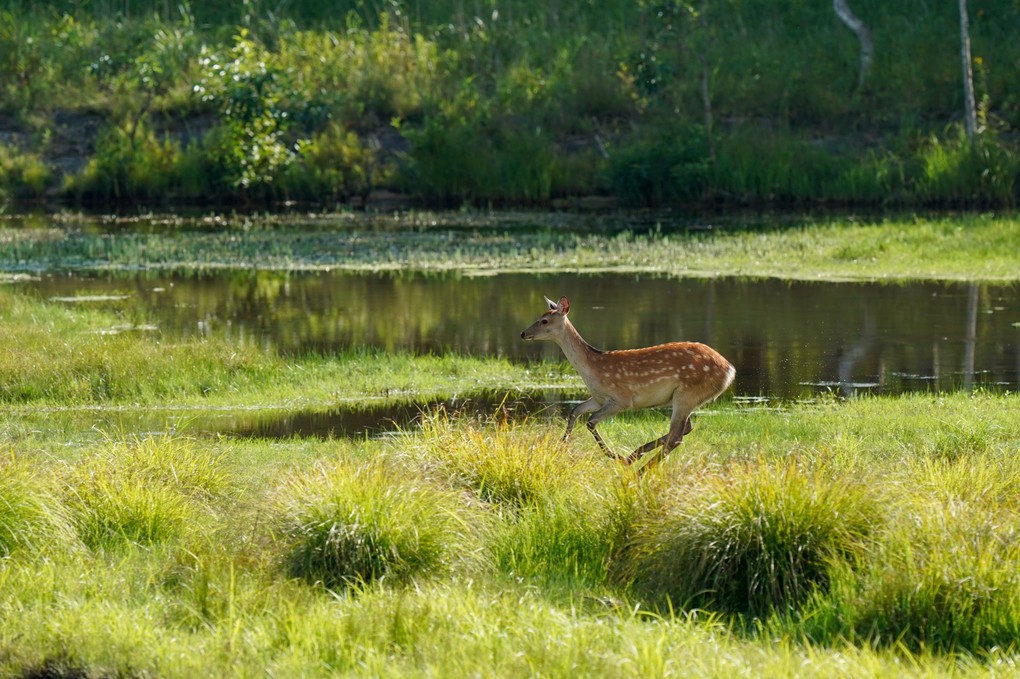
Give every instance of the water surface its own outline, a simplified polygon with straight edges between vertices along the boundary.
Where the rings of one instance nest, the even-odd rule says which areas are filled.
[[[647,275],[517,274],[482,276],[316,272],[237,271],[202,275],[114,274],[99,275],[49,274],[16,285],[39,296],[71,305],[85,304],[116,311],[123,321],[107,331],[153,332],[169,339],[214,336],[284,354],[331,353],[363,347],[420,352],[452,352],[505,357],[518,361],[563,360],[558,348],[548,343],[522,343],[519,332],[544,310],[543,296],[569,296],[573,323],[590,343],[604,349],[634,348],[678,339],[710,343],[737,366],[736,395],[797,399],[828,391],[890,393],[982,387],[1016,391],[1020,372],[1020,300],[1014,287],[958,284],[887,284],[819,283],[739,279],[681,280]]]

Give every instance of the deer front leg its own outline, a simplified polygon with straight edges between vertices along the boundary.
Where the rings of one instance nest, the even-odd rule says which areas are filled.
[[[626,407],[620,405],[611,400],[607,400],[599,409],[590,416],[587,423],[587,427],[592,434],[602,451],[609,457],[615,460],[624,459],[623,456],[613,453],[604,442],[596,427],[599,422],[613,415],[626,410]]]
[[[578,417],[583,414],[599,410],[603,405],[593,398],[591,398],[574,407],[568,417],[566,430],[563,436],[563,441],[568,438]]]

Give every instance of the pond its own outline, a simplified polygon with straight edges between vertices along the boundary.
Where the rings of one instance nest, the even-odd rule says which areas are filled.
[[[833,391],[845,396],[863,391],[884,394],[979,387],[1013,391],[1020,387],[1020,299],[1014,287],[958,284],[854,284],[735,279],[674,279],[649,275],[515,274],[483,276],[326,272],[234,271],[196,275],[124,274],[48,274],[16,285],[41,297],[67,304],[87,304],[117,311],[125,323],[109,331],[157,332],[170,339],[212,335],[286,354],[331,353],[361,347],[420,352],[453,352],[506,357],[514,361],[563,360],[558,348],[548,343],[522,343],[519,333],[545,309],[542,297],[569,296],[573,323],[591,344],[606,349],[638,347],[675,340],[695,340],[710,344],[737,365],[738,376],[733,391],[739,396],[796,399]]]

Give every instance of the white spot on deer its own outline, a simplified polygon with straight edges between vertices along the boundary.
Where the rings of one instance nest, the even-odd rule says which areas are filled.
[[[710,366],[706,364],[706,365],[703,366],[703,371],[707,372],[710,370]]]

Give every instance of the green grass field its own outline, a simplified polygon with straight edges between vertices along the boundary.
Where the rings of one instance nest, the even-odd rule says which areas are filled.
[[[996,676],[1014,663],[1020,612],[1017,485],[1020,420],[1016,396],[962,395],[835,400],[762,411],[721,402],[697,418],[695,431],[660,470],[641,480],[601,456],[586,433],[561,444],[561,422],[546,420],[500,422],[436,415],[396,436],[380,440],[235,441],[184,437],[123,437],[94,442],[84,416],[78,433],[19,430],[19,414],[3,414],[0,522],[0,675],[46,670],[103,675],[327,676],[336,673],[411,676],[653,675],[876,676]],[[663,415],[620,417],[604,428],[613,446],[630,447],[666,426]]]
[[[642,224],[633,224],[633,213],[590,215],[469,212],[440,214],[411,212],[388,215],[341,214],[187,219],[160,217],[100,221],[72,213],[57,216],[61,229],[44,220],[13,220],[6,229],[0,221],[0,270],[28,272],[57,269],[110,270],[152,269],[182,271],[244,267],[299,270],[338,268],[359,271],[459,271],[465,273],[579,271],[651,272],[674,276],[739,276],[810,280],[962,280],[1004,282],[1020,280],[1020,221],[1015,213],[882,217],[788,217],[765,214],[736,218],[723,216],[684,220],[668,213],[650,213]]]
[[[118,320],[109,314],[52,304],[0,287],[0,641],[0,676],[641,676],[996,677],[1016,673],[1020,631],[1020,402],[1017,395],[985,392],[815,400],[763,406],[725,397],[695,415],[694,430],[658,469],[641,477],[603,457],[583,427],[563,443],[563,421],[547,413],[480,416],[438,410],[392,434],[376,438],[238,439],[104,427],[102,413],[119,409],[191,411],[270,407],[282,411],[364,402],[418,402],[455,393],[582,387],[566,364],[521,365],[490,358],[361,352],[283,357],[213,341],[166,342],[149,334],[98,334]],[[638,261],[665,274],[738,270],[749,275],[862,278],[888,265],[891,278],[1016,280],[1015,220],[1003,216],[854,224],[813,223],[786,230],[737,230],[641,236],[559,235],[553,230],[465,226],[463,251],[446,250],[446,267],[512,268],[527,260],[597,269],[613,251],[624,267]],[[81,265],[89,257],[112,267],[138,266],[150,247],[90,237],[89,232],[7,229],[0,241],[6,271]],[[155,235],[152,243],[180,249],[169,265],[183,271],[200,251],[251,264],[237,252],[257,252],[260,228],[220,234]],[[609,445],[623,452],[664,432],[668,419],[660,412],[620,415],[601,426]],[[380,267],[415,261],[398,249],[379,250]],[[279,245],[300,262],[312,251],[296,238]],[[505,246],[530,238],[556,247]],[[272,250],[258,265],[275,266]]]

